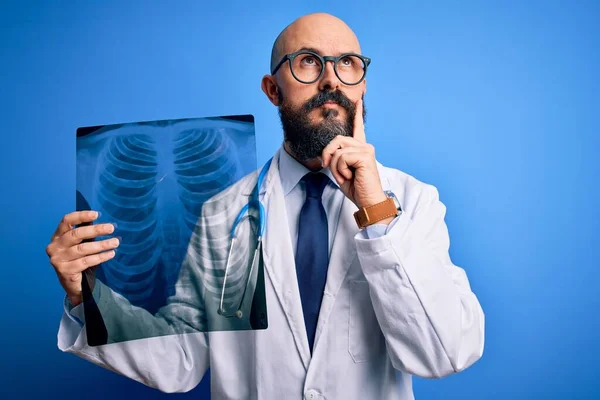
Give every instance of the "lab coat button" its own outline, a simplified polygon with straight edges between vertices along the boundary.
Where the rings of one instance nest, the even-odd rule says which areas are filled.
[[[315,390],[308,390],[305,394],[305,400],[315,400],[318,398],[317,393]]]

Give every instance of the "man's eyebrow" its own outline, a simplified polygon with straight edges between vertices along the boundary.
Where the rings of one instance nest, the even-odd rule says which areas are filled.
[[[303,46],[303,47],[293,49],[289,54],[306,51],[308,51],[316,53],[320,55],[322,55],[320,51],[317,49],[316,48]]]
[[[310,51],[316,53],[320,55],[322,55],[320,51],[318,49],[310,47],[302,47],[296,51]]]
[[[296,50],[296,52],[301,51],[310,51],[318,54],[322,56],[323,56],[322,52],[319,50],[315,48],[311,47],[301,47],[300,49]],[[340,52],[337,55],[352,53],[356,53],[352,51],[343,51],[345,52]]]

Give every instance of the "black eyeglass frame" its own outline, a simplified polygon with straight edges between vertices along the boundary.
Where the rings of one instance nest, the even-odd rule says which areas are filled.
[[[305,84],[311,84],[319,80],[323,75],[327,61],[333,61],[334,69],[336,75],[340,81],[349,86],[354,86],[360,84],[366,77],[368,67],[371,62],[371,58],[355,53],[344,53],[337,57],[331,56],[322,56],[315,52],[310,50],[300,50],[296,52],[284,55],[270,75],[274,75],[285,62],[289,60],[289,65],[290,71],[296,80]],[[292,64],[295,58],[301,54],[309,54],[314,56],[320,60],[322,65],[320,73],[313,81],[304,81],[298,78],[293,71]],[[364,71],[363,75],[359,81],[355,83],[346,83],[340,76],[337,70],[337,63],[342,59],[351,56],[357,57],[361,59],[364,65]]]

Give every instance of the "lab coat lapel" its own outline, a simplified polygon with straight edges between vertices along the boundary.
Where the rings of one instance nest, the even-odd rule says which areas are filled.
[[[279,176],[279,151],[273,158],[272,165],[266,179],[266,192],[264,197],[267,219],[264,241],[264,256],[265,268],[275,290],[278,299],[283,309],[296,344],[297,350],[306,370],[311,356],[303,317],[303,313],[298,286],[292,243],[289,233],[288,222],[284,196]]]
[[[354,243],[354,237],[359,230],[357,226],[353,215],[357,210],[356,205],[346,197],[344,199],[340,213],[338,225],[331,252],[327,276],[327,280],[321,305],[318,324],[315,335],[315,347],[313,353],[318,350],[320,336],[323,329],[326,325],[335,301],[336,296],[353,261],[356,257],[356,247]]]

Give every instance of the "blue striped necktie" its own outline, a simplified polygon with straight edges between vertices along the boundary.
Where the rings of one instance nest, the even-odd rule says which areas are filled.
[[[329,260],[328,249],[328,230],[327,217],[321,199],[324,188],[330,180],[327,176],[321,173],[308,173],[301,180],[305,182],[306,192],[306,199],[299,216],[298,235],[296,254],[296,269],[306,329],[311,353],[313,346],[321,302],[325,285]]]

